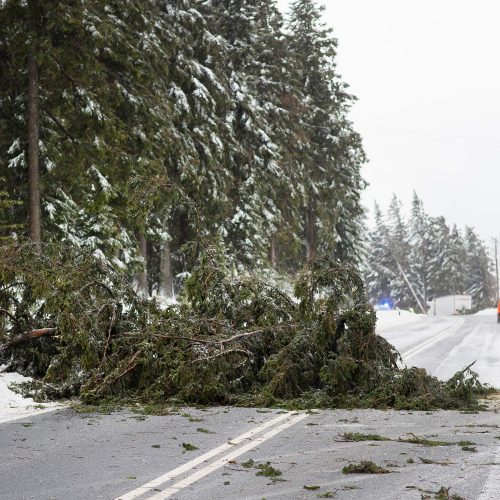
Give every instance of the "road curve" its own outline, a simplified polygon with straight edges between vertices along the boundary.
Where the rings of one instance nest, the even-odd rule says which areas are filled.
[[[485,316],[441,317],[424,317],[421,321],[407,325],[395,326],[380,333],[399,350],[408,366],[416,366],[426,368],[429,372],[442,379],[446,379],[450,377],[457,371],[474,362],[474,370],[479,373],[481,382],[500,388],[500,325],[496,321],[496,317]]]

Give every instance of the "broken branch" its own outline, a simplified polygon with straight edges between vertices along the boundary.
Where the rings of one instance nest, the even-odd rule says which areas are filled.
[[[52,335],[56,332],[56,328],[43,328],[41,329],[35,329],[25,333],[13,339],[9,342],[0,347],[0,352],[8,349],[14,346],[43,336]]]

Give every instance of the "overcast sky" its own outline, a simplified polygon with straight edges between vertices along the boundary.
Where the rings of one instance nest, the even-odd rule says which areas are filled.
[[[364,177],[371,184],[364,196],[364,204],[371,210],[375,199],[385,211],[393,192],[401,198],[408,210],[413,190],[417,191],[430,215],[444,215],[450,223],[474,226],[489,244],[491,236],[500,236],[500,4],[499,0],[424,0],[416,1],[386,0],[326,0],[325,22],[332,27],[339,42],[338,57],[338,70],[359,100],[353,109],[351,117],[362,136],[370,162],[364,169]],[[280,7],[286,12],[289,0],[278,0]]]

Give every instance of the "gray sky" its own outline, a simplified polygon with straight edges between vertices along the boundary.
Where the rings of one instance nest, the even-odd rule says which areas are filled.
[[[364,177],[371,184],[364,196],[364,204],[371,210],[376,199],[385,211],[393,192],[400,196],[408,211],[413,190],[417,191],[430,215],[444,215],[449,223],[474,226],[489,244],[491,236],[500,235],[500,2],[496,0],[424,0],[416,1],[386,0],[326,0],[325,20],[339,40],[338,70],[359,100],[353,109],[351,117],[362,136],[370,162],[364,169]],[[277,0],[284,11],[290,2],[286,0]]]

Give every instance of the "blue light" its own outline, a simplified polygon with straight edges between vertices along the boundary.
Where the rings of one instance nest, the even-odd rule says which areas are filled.
[[[392,310],[394,306],[393,302],[390,297],[385,296],[387,297],[382,297],[378,302],[375,307],[378,310]]]

